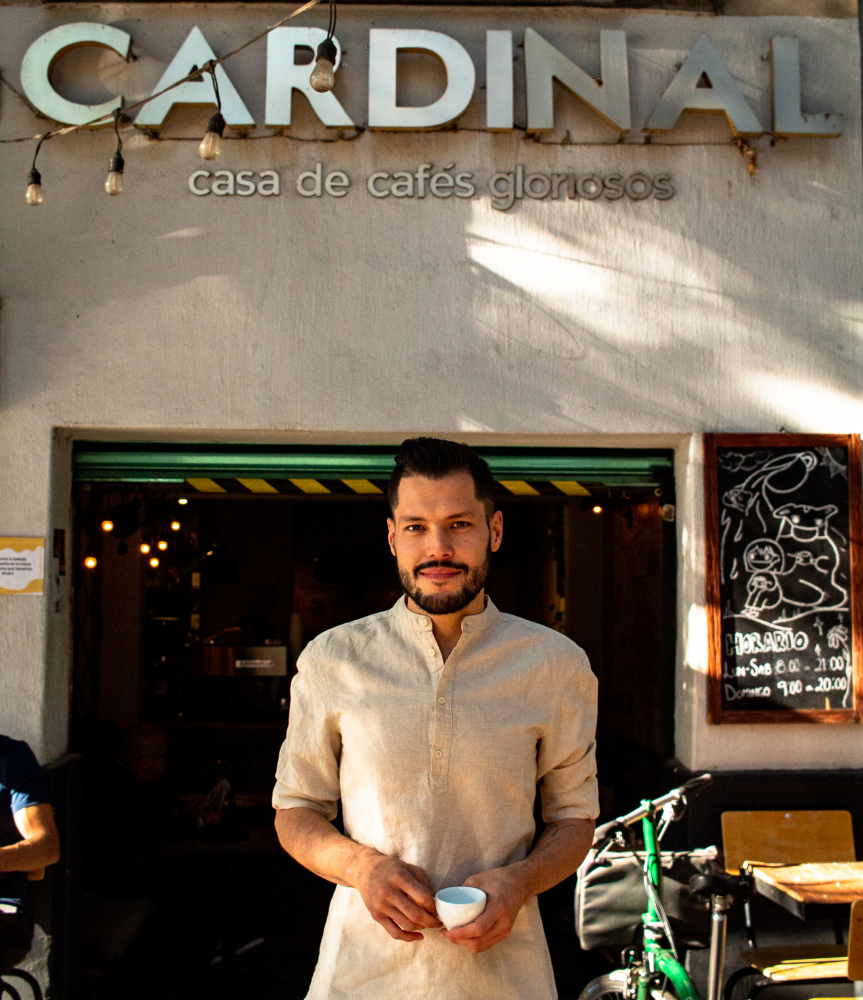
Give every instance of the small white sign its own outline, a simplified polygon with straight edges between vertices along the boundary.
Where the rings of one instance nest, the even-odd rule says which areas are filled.
[[[44,538],[20,537],[0,537],[0,595],[42,594],[43,590]]]

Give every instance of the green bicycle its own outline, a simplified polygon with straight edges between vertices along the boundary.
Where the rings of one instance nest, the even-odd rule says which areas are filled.
[[[626,948],[623,953],[623,967],[592,980],[580,994],[579,1000],[701,1000],[700,994],[679,957],[672,929],[662,901],[662,870],[660,843],[669,824],[683,816],[688,796],[712,781],[712,775],[704,774],[654,800],[644,800],[638,808],[598,828],[593,847],[592,866],[601,865],[604,854],[616,843],[618,849],[630,848],[633,838],[629,827],[641,820],[644,844],[643,880],[647,896],[647,910],[641,914],[643,937],[642,946]],[[720,1000],[724,966],[727,913],[736,898],[747,898],[751,892],[751,880],[745,876],[734,876],[717,871],[707,874],[696,874],[689,881],[689,893],[710,903],[711,929],[707,1000]],[[641,864],[639,856],[633,851],[633,857]]]

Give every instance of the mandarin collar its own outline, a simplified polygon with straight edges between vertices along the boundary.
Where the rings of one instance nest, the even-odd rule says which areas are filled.
[[[462,632],[472,632],[485,630],[496,622],[500,613],[489,596],[485,595],[486,604],[484,610],[478,614],[466,616],[462,621]],[[394,607],[394,611],[398,620],[416,631],[432,631],[432,625],[431,616],[424,613],[414,613],[407,608],[406,596],[401,596],[397,601]]]

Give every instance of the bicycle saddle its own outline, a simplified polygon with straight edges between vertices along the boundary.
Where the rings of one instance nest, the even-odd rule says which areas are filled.
[[[704,898],[722,895],[744,898],[750,895],[752,891],[752,880],[748,876],[734,875],[722,873],[713,873],[711,874],[698,874],[691,877],[689,881],[689,889],[692,894]]]

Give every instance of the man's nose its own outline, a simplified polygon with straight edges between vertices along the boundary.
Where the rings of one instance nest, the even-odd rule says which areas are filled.
[[[441,528],[432,527],[428,532],[426,536],[426,549],[428,558],[450,558],[453,553],[453,548],[449,532]]]

